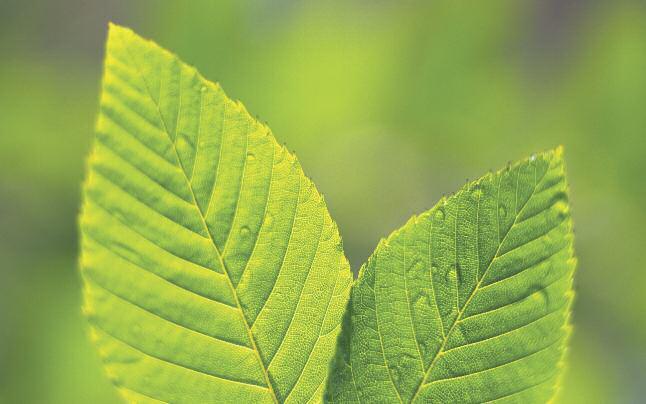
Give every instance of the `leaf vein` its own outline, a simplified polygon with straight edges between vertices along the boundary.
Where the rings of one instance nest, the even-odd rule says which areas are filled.
[[[84,234],[107,251],[119,258],[162,280],[180,289],[192,294],[208,300],[212,302],[236,309],[236,307],[226,302],[215,299],[214,298],[183,286],[145,267],[110,248],[104,241],[99,240],[99,238],[88,233]]]
[[[308,283],[311,274],[311,270],[318,254],[320,249],[320,244],[325,226],[323,222],[321,225],[321,229],[317,238],[317,243],[315,251],[311,261],[308,266],[308,270],[306,278],[304,283],[299,293],[299,296],[297,300],[296,306],[292,314],[291,314],[289,323],[284,335],[282,336],[281,342],[271,358],[268,363],[267,368],[269,368],[278,353],[285,342],[286,338],[290,331],[293,324],[293,321],[297,314],[302,300],[303,291],[304,291]]]
[[[475,375],[494,370],[523,360],[529,358],[542,352],[546,351],[564,340],[562,336],[554,341],[545,346],[531,352],[526,353],[519,357],[491,367],[478,371],[465,374],[456,375],[451,377],[436,379],[430,382],[425,384],[424,387],[441,382],[446,382],[464,378]]]
[[[529,201],[531,200],[538,185],[535,179],[535,183],[532,192],[521,208],[519,213],[517,206],[515,209],[515,214],[514,221],[502,239],[495,254],[485,270],[480,280],[463,305],[442,343],[439,350],[435,355],[428,368],[425,376],[418,386],[418,387],[411,401],[414,402],[421,391],[421,388],[425,385],[433,366],[444,349],[448,340],[456,325],[465,311],[466,307],[477,292],[488,271],[491,267],[492,263],[498,254],[506,238],[516,223],[520,214]],[[516,203],[517,205],[518,184],[518,180],[517,178],[516,193]],[[549,169],[542,175],[540,182],[544,179]],[[518,179],[520,176],[520,168],[518,171]]]
[[[251,328],[253,328],[257,319],[259,318],[266,306],[270,298],[273,294],[275,288],[285,263],[285,260],[288,254],[289,248],[292,242],[292,238],[299,206],[301,189],[301,181],[299,181],[298,195],[296,199],[296,205],[294,209],[290,231],[286,248],[282,258],[281,259],[281,264],[272,285],[272,288],[269,293],[267,297],[251,324]]]
[[[263,371],[264,377],[273,399],[277,404],[278,400],[273,388],[268,373],[267,368],[265,367],[256,344],[255,338],[247,321],[236,291],[233,285],[230,274],[223,260],[223,256],[217,246],[206,222],[206,220],[200,209],[191,184],[182,166],[176,149],[174,149],[177,160],[183,173],[197,210],[216,254],[221,264],[237,305],[242,319],[247,331],[250,341],[255,352],[260,366]],[[131,55],[135,65],[146,86],[147,90],[150,91],[144,75],[134,59]],[[159,104],[155,103],[159,113],[159,117],[166,130],[166,134],[169,134],[159,108]],[[126,50],[130,52],[127,46]]]
[[[143,350],[132,343],[117,336],[103,327],[102,327],[97,324],[92,324],[92,326],[113,339],[146,356],[159,361],[164,362],[177,367],[204,375],[223,381],[238,384],[244,385],[264,390],[268,390],[267,386],[257,384],[246,381],[232,379],[211,373],[176,362],[167,358],[163,358],[159,356]]]
[[[245,139],[245,150],[242,157],[243,159],[243,164],[238,191],[236,197],[235,209],[234,212],[230,227],[227,234],[224,244],[222,248],[222,253],[223,259],[226,254],[228,245],[231,237],[231,232],[233,231],[236,221],[238,217],[238,213],[241,200],[241,196],[244,185],[244,182],[247,165],[248,160],[247,155],[249,147],[250,128],[249,122],[246,122]]]
[[[214,341],[224,343],[229,345],[247,350],[252,350],[252,348],[230,340],[225,339],[222,337],[209,334],[179,323],[156,312],[129,298],[127,298],[121,294],[106,286],[90,275],[89,278],[93,284],[113,296],[126,303],[139,309],[164,321],[180,328],[206,337]]]

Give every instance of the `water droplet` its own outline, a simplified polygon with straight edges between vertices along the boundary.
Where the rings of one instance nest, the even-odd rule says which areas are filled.
[[[248,226],[242,226],[240,230],[240,233],[242,237],[246,237],[250,234],[250,230]]]
[[[121,386],[123,383],[122,379],[120,378],[119,374],[111,370],[107,369],[106,368],[106,373],[109,379],[117,386]]]
[[[567,216],[568,212],[568,206],[566,202],[562,201],[558,201],[554,206],[554,207],[558,213],[558,218],[563,219]]]
[[[447,283],[452,284],[457,280],[457,270],[455,269],[451,270],[450,266],[444,274],[444,278]]]
[[[200,90],[202,91],[200,92],[205,92],[207,91],[207,87],[203,86],[202,86]]]
[[[530,157],[529,161],[532,162],[536,160],[536,154],[532,154]]]
[[[438,224],[442,223],[445,217],[445,214],[443,209],[438,209],[435,214],[435,220]]]
[[[542,306],[547,307],[549,304],[549,296],[546,289],[541,285],[536,285],[533,289],[534,291],[531,296],[531,299],[538,304]]]
[[[501,205],[498,209],[498,213],[499,219],[504,219],[506,216],[507,212],[505,207]]]
[[[415,298],[414,301],[414,305],[417,311],[423,308],[428,305],[428,296],[426,292],[426,290],[422,290]]]
[[[256,159],[256,157],[254,153],[252,152],[248,152],[247,155],[247,159],[250,161],[252,161]]]

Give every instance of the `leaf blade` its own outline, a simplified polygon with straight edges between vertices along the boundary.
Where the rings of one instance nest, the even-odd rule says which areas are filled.
[[[571,282],[576,260],[573,255],[572,236],[561,148],[534,157],[468,184],[456,194],[441,201],[435,207],[410,221],[381,242],[362,270],[352,293],[335,361],[326,397],[334,402],[358,402],[381,396],[388,402],[458,401],[462,402],[517,399],[541,401],[552,396],[569,333],[569,315],[572,296]]]
[[[349,290],[351,276],[336,226],[328,214],[324,201],[293,155],[277,144],[269,130],[250,116],[241,104],[229,100],[219,86],[202,78],[197,71],[166,51],[123,27],[110,25],[96,142],[89,162],[81,219],[81,270],[84,281],[84,310],[92,323],[92,332],[109,375],[125,396],[171,401],[285,401],[291,393],[308,398],[319,397],[333,349],[326,340],[334,339]],[[311,383],[297,383],[304,372],[311,374]],[[316,332],[330,332],[325,340]]]

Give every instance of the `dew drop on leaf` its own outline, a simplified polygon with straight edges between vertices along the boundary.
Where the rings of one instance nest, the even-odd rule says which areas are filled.
[[[453,265],[455,266],[451,266],[447,267],[446,271],[444,274],[444,280],[447,282],[451,282],[449,283],[453,284],[460,281],[460,265],[458,264]]]
[[[240,230],[240,233],[242,237],[245,237],[249,236],[250,232],[250,230],[248,226],[242,226]]]
[[[425,287],[423,290],[422,288],[416,297],[415,296],[414,305],[415,309],[418,310],[422,309],[426,306],[428,305],[428,291]]]
[[[447,269],[447,270],[444,275],[445,279],[445,281],[450,283],[451,284],[455,283],[457,279],[457,266],[455,270]]]
[[[549,304],[549,296],[546,289],[542,286],[535,286],[534,291],[531,296],[531,299],[537,303],[546,308]]]

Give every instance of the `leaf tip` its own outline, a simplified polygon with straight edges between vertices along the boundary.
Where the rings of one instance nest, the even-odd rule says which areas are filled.
[[[546,160],[550,161],[554,164],[564,166],[564,145],[559,145],[554,148],[543,153],[542,154]]]
[[[562,159],[564,154],[564,146],[561,144],[552,149],[545,152],[544,155],[554,159]]]
[[[109,38],[111,36],[112,36],[127,32],[131,32],[131,30],[130,29],[118,24],[113,22],[114,21],[108,21],[108,25],[107,29]]]

